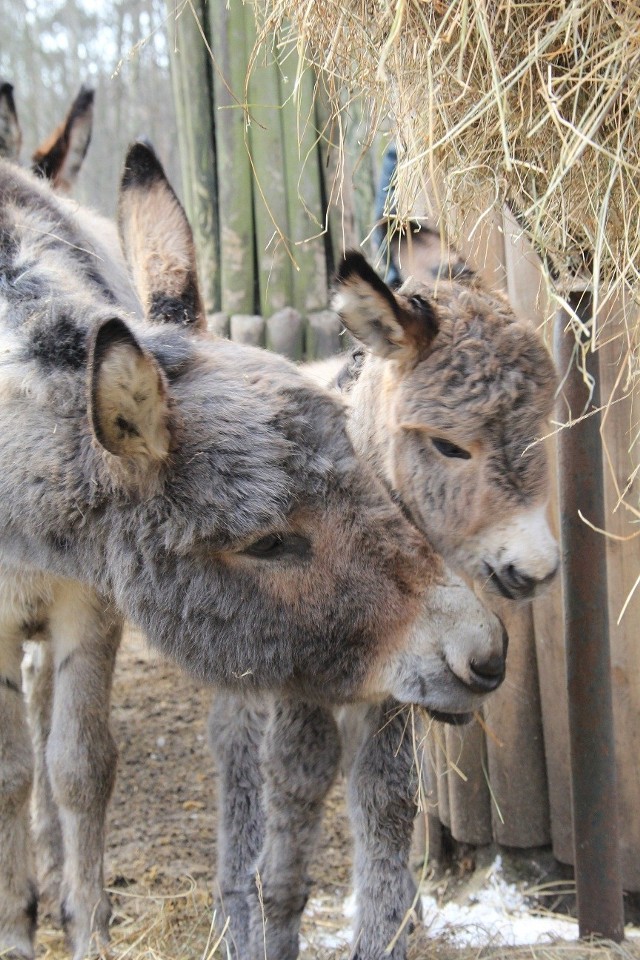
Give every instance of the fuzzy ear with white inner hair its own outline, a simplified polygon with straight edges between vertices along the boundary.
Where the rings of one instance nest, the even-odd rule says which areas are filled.
[[[164,172],[163,167],[149,144],[137,141],[129,148],[120,187],[118,206],[118,224],[122,246],[147,318],[153,322],[170,323],[189,329],[204,329],[206,325],[205,314],[198,286],[193,235],[185,213]]]
[[[348,251],[338,269],[332,303],[332,307],[339,315],[344,325],[355,338],[378,356],[400,360],[417,361],[427,354],[438,331],[438,321],[434,306],[429,300],[421,298],[418,302],[396,294],[388,287],[359,252]]]
[[[152,461],[163,461],[168,455],[170,444],[169,415],[166,378],[155,358],[143,349],[126,324],[118,318],[112,318],[101,324],[96,331],[90,345],[88,394],[89,418],[93,432],[98,442],[112,455],[134,459],[142,466]]]

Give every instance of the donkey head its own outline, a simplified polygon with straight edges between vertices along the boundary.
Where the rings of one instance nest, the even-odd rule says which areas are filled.
[[[535,331],[517,320],[504,300],[486,292],[472,276],[463,282],[441,280],[434,286],[408,279],[396,294],[390,290],[359,254],[349,254],[342,264],[334,304],[347,328],[368,350],[360,375],[351,382],[357,445],[377,451],[378,467],[395,490],[413,520],[450,564],[511,599],[529,597],[555,573],[559,555],[545,515],[548,492],[546,449],[539,441],[553,406],[556,381],[551,359]]]
[[[105,371],[106,358],[122,364],[123,334],[110,323],[95,334],[91,375],[93,431],[101,444],[121,458],[149,436],[142,461],[160,464],[162,500],[173,511],[157,532],[145,530],[137,542],[148,540],[149,566],[170,562],[171,578],[154,576],[164,584],[159,604],[169,623],[152,613],[148,622],[151,634],[192,670],[235,686],[282,685],[327,699],[394,693],[400,700],[420,702],[435,711],[455,714],[472,710],[503,680],[506,645],[503,628],[460,581],[445,569],[420,531],[405,518],[371,470],[357,458],[347,432],[343,404],[317,388],[279,356],[203,336],[192,240],[184,214],[152,151],[138,143],[128,154],[119,207],[120,235],[148,320],[169,327],[173,344],[176,323],[186,332],[181,347],[190,346],[190,361],[172,362],[160,330],[147,342],[147,362],[158,365],[143,398],[154,397],[154,412],[131,425],[130,401],[112,409],[95,389]],[[125,602],[136,610],[147,567],[137,550],[134,582],[142,585]],[[191,606],[196,615],[188,627],[189,643],[175,615]],[[114,380],[140,384],[139,371]],[[140,365],[138,348],[131,344],[128,361]],[[150,471],[157,484],[157,466]]]

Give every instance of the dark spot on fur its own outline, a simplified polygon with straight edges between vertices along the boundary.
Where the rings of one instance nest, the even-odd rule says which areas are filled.
[[[123,191],[136,187],[148,187],[154,182],[166,179],[163,168],[154,151],[149,143],[140,141],[131,145],[126,156],[121,185]]]
[[[399,311],[397,301],[389,288],[373,269],[362,254],[356,251],[348,251],[338,269],[335,282],[339,285],[347,284],[352,277],[358,277],[364,281],[388,302],[394,315],[397,316]]]
[[[17,239],[14,233],[8,227],[4,226],[0,228],[0,255],[3,267],[11,265],[16,257],[19,249]]]
[[[63,658],[63,659],[58,666],[57,670],[58,674],[62,673],[69,665],[73,659],[74,655],[73,651]]]
[[[25,639],[29,640],[36,636],[36,635],[45,631],[47,624],[46,620],[37,619],[29,620],[23,622],[21,626],[21,631]]]
[[[136,427],[121,415],[117,415],[115,422],[117,427],[119,428],[121,437],[128,436],[140,436],[139,432]]]
[[[336,388],[341,392],[347,392],[351,385],[358,380],[365,360],[366,353],[363,348],[357,347],[352,353],[349,359],[336,376],[335,381],[331,386]]]
[[[173,297],[161,292],[155,292],[152,296],[149,308],[149,320],[157,322],[170,323],[185,327],[191,326],[197,323],[199,316],[200,301],[195,277],[191,276],[185,289],[180,297]]]
[[[49,546],[58,553],[66,553],[70,551],[73,545],[71,538],[60,535],[52,534],[47,538]]]
[[[56,317],[56,322],[52,324],[49,317],[42,317],[32,326],[30,336],[30,351],[32,356],[45,367],[64,367],[74,370],[81,369],[86,364],[87,352],[87,332],[79,328],[69,316],[63,315]]]
[[[31,882],[30,885],[30,892],[25,911],[29,926],[29,934],[30,938],[33,938],[35,934],[37,922],[38,908],[38,900],[36,888]]]
[[[20,695],[21,691],[19,685],[17,684],[8,677],[0,676],[0,684],[15,693]]]
[[[65,933],[69,933],[70,928],[73,920],[73,916],[68,906],[66,898],[61,902],[60,909],[60,920]]]

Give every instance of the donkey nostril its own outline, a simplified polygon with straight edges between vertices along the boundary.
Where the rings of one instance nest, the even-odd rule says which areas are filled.
[[[508,595],[509,593],[512,599],[518,598],[525,599],[532,596],[538,583],[536,579],[522,572],[513,564],[507,564],[500,572],[499,578],[502,582],[503,587],[506,587]]]
[[[533,578],[523,573],[513,564],[508,564],[504,569],[504,578],[514,585],[527,585],[534,582]]]
[[[502,683],[505,673],[505,657],[501,654],[494,654],[482,662],[472,659],[469,664],[470,670],[470,686],[478,692],[489,692],[495,689]]]

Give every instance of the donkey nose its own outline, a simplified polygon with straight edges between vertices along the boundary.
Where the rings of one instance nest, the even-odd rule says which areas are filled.
[[[506,658],[508,646],[508,635],[504,625],[500,619],[502,631],[502,651],[493,653],[487,658],[480,660],[476,658],[471,659],[469,665],[469,680],[468,685],[473,692],[486,693],[493,691],[503,682],[506,670]]]
[[[542,581],[521,571],[513,564],[508,564],[500,570],[499,579],[503,588],[506,588],[506,594],[512,599],[527,599],[533,596],[536,587],[542,583],[552,579],[556,572],[554,568],[551,574]]]

